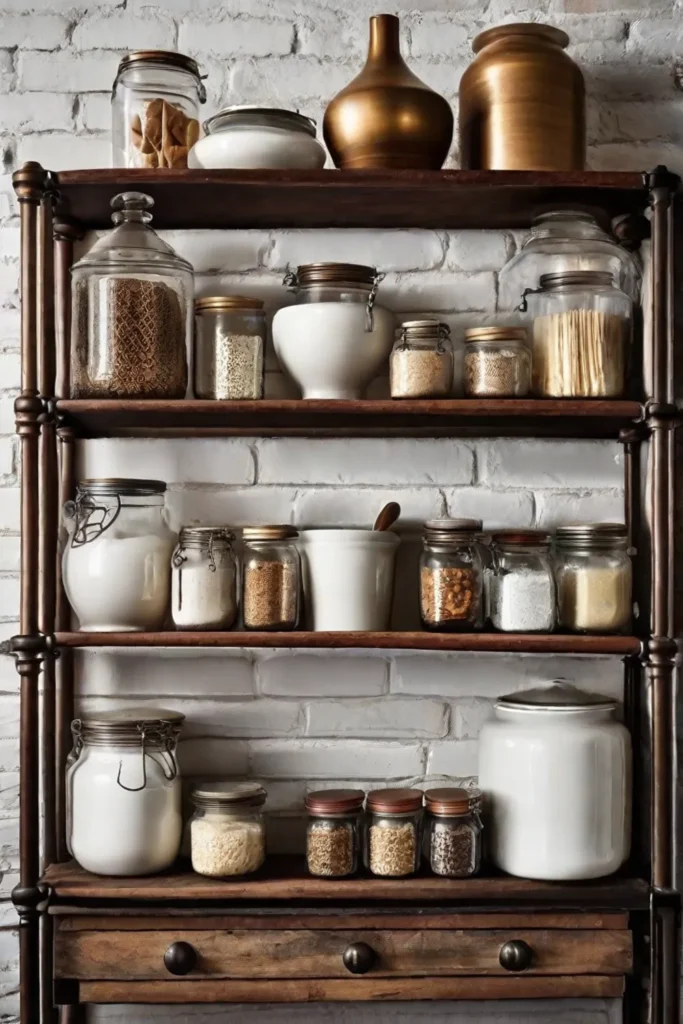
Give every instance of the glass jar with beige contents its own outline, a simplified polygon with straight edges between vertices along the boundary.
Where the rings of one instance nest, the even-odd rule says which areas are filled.
[[[627,547],[627,530],[622,524],[601,523],[558,527],[555,538],[555,570],[558,600],[559,626],[572,631],[592,633],[619,633],[629,630],[632,613],[632,566]]]
[[[390,360],[390,385],[392,398],[435,398],[446,397],[452,392],[454,357],[448,324],[431,319],[404,322],[401,326],[400,335],[394,346]]]
[[[335,789],[312,792],[307,795],[305,805],[308,815],[306,850],[308,871],[313,875],[323,877],[348,877],[358,871],[361,831],[361,816],[365,792],[353,789]]]
[[[469,397],[524,397],[529,393],[531,386],[531,354],[527,345],[527,334],[525,328],[513,327],[486,326],[467,329],[465,333],[464,378],[464,392]]]
[[[301,580],[300,556],[295,542],[299,532],[286,524],[243,528],[243,617],[245,630],[292,630],[297,627],[299,619]]]
[[[420,597],[422,626],[427,630],[451,632],[465,632],[483,628],[483,583],[484,571],[482,549],[477,537],[482,529],[482,520],[466,519],[434,519],[424,524],[423,549],[420,560]]]
[[[421,854],[423,803],[423,791],[406,788],[376,790],[368,794],[365,857],[366,866],[374,875],[386,877],[403,877],[415,873],[420,866]]]
[[[197,784],[192,789],[191,798],[195,808],[190,824],[190,836],[192,867],[196,873],[210,877],[225,877],[249,874],[258,870],[264,862],[266,853],[264,820],[262,809],[267,793],[258,782],[217,781]]]
[[[482,849],[482,825],[479,813],[480,795],[478,791],[469,791],[459,788],[447,787],[425,791],[426,820],[425,825],[426,838],[425,843],[432,872],[442,877],[463,878],[475,875],[480,870]]]
[[[243,296],[210,296],[197,299],[195,305],[194,366],[194,395],[200,399],[225,400],[250,400],[263,398],[264,368],[264,357],[266,341],[266,323],[262,300]]]
[[[615,286],[612,274],[604,271],[575,271],[541,275],[538,290],[527,289],[533,311],[533,390],[536,395],[550,397],[619,397],[625,393],[632,307],[630,297]]]

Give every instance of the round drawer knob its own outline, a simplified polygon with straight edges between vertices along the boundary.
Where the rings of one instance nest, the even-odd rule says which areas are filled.
[[[510,972],[521,972],[527,970],[531,966],[533,958],[533,952],[531,947],[523,940],[512,940],[507,942],[501,947],[499,955],[499,961],[502,968]]]
[[[195,968],[197,961],[197,955],[193,946],[186,942],[182,941],[178,941],[171,944],[164,955],[164,964],[166,968],[172,975],[179,976],[187,975]]]
[[[343,963],[347,970],[354,974],[363,974],[367,973],[372,969],[376,962],[377,958],[375,951],[367,944],[363,942],[357,942],[349,945],[343,953]]]

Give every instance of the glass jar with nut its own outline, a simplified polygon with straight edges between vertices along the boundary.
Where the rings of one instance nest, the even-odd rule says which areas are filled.
[[[435,519],[427,522],[424,529],[423,548],[420,560],[420,603],[423,628],[435,631],[464,632],[481,629],[483,625],[483,581],[484,571],[482,551],[477,535],[482,529],[482,521],[472,519]]]
[[[420,867],[422,838],[423,791],[407,788],[377,790],[369,793],[367,799],[367,820],[365,850],[366,867],[375,875],[386,877],[403,877],[415,873]]]
[[[300,557],[295,541],[298,536],[297,530],[286,524],[243,528],[243,612],[244,628],[248,630],[293,630],[298,626],[301,583]]]
[[[308,871],[313,875],[334,878],[347,877],[356,873],[359,865],[360,833],[360,822],[365,792],[353,789],[334,789],[312,792],[307,795],[305,805],[308,815],[306,851]]]

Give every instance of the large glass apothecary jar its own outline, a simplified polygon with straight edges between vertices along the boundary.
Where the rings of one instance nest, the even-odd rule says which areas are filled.
[[[629,857],[631,832],[631,740],[628,732],[618,719],[616,701],[598,694],[587,693],[561,680],[549,686],[542,686],[505,696],[496,701],[494,718],[485,724],[479,738],[479,781],[486,808],[487,851],[494,864],[504,872],[525,878],[555,881],[568,881],[603,877],[617,871]]]
[[[591,212],[573,209],[560,208],[540,211],[533,220],[531,231],[521,247],[501,271],[499,309],[515,309],[524,289],[538,281],[543,274],[582,271],[609,272],[618,286],[635,302],[639,299],[641,275],[639,264],[632,254],[601,226]]]
[[[75,501],[66,503],[64,515],[68,536],[63,556],[63,581],[67,597],[83,631],[154,631],[164,625],[169,602],[171,578],[171,558],[177,537],[167,526],[164,497],[167,485],[161,481],[118,478],[82,480],[77,486]]]
[[[433,873],[442,877],[461,878],[473,876],[480,871],[482,852],[482,824],[479,812],[480,797],[478,791],[469,791],[459,788],[444,787],[425,791],[425,841],[426,855]]]
[[[578,271],[541,275],[538,289],[527,289],[533,322],[533,391],[539,397],[582,397],[615,398],[625,393],[631,336],[632,306],[630,298],[615,285],[611,274],[597,271]]]
[[[465,330],[465,351],[463,364],[464,392],[467,397],[524,397],[529,393],[531,386],[531,353],[528,347],[526,330],[519,327],[485,326]]]
[[[199,137],[199,106],[207,99],[197,63],[192,59],[177,52],[146,50],[129,53],[121,59],[112,91],[112,154],[114,167],[169,168],[187,168],[188,153]]]
[[[101,238],[72,269],[71,389],[73,398],[184,398],[187,386],[187,359],[192,333],[193,271],[189,263],[179,257],[150,227],[152,198],[142,193],[126,192],[112,198],[114,230]]]
[[[231,296],[207,296],[195,300],[194,370],[194,396],[200,399],[229,400],[244,400],[263,398],[265,349],[266,343],[266,321],[262,300],[235,295]]]
[[[390,389],[392,398],[437,398],[450,396],[453,385],[454,354],[448,325],[433,319],[405,321],[401,326],[399,336],[393,347],[390,362]]]
[[[504,530],[492,534],[491,565],[486,575],[488,592],[487,599],[488,613],[493,627],[504,632],[551,632],[556,622],[556,598],[554,576],[550,553],[550,536],[542,531],[528,530]]]
[[[362,834],[361,829],[362,811],[365,795],[364,791],[351,789],[332,789],[312,792],[306,795],[305,806],[308,816],[306,846],[307,866],[310,874],[322,877],[347,877],[356,873],[359,866]]]
[[[428,630],[450,632],[464,632],[479,629],[483,626],[484,565],[481,546],[477,536],[482,530],[482,520],[445,518],[426,521],[423,534],[423,548],[420,559],[420,605],[422,626]]]
[[[294,630],[299,623],[301,583],[301,563],[296,541],[298,530],[286,525],[245,527],[242,532],[243,542],[243,564],[242,568],[243,598],[242,604],[244,627],[248,630]]]
[[[315,263],[299,266],[296,272],[286,275],[285,284],[294,292],[295,304],[279,309],[273,318],[272,329],[275,352],[283,367],[299,386],[305,399],[359,399],[370,382],[386,364],[394,341],[394,316],[377,300],[378,288],[383,276],[372,266],[337,263]]]
[[[610,523],[559,526],[556,531],[554,557],[558,599],[559,626],[570,631],[593,633],[624,633],[630,628],[632,613],[632,565],[628,547],[627,531],[625,525]]]
[[[233,547],[234,535],[223,527],[208,526],[182,528],[172,561],[172,595],[171,607],[173,622],[178,628],[228,630],[234,624],[237,613],[237,563]]]
[[[66,778],[67,845],[71,854],[85,870],[101,875],[122,876],[148,875],[168,868],[178,856],[182,837],[181,782],[176,756],[176,744],[185,717],[181,713],[161,708],[139,707],[96,713],[72,722],[74,746],[67,763]]]
[[[423,806],[423,794],[421,790],[403,788],[375,790],[368,794],[366,806],[367,812],[365,851],[365,864],[372,874],[385,877],[403,877],[415,873],[420,866],[421,858]]]
[[[244,875],[255,872],[263,865],[266,855],[266,830],[262,808],[267,796],[265,789],[257,782],[212,781],[195,785],[191,793],[194,812],[190,822],[191,857],[193,870],[199,874],[210,877],[226,877]]]

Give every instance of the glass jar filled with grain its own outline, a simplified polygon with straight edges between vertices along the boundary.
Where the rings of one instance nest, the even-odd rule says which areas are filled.
[[[482,549],[477,536],[482,530],[482,520],[446,518],[426,521],[423,535],[423,549],[420,559],[420,601],[422,625],[426,630],[456,632],[474,631],[482,628],[484,616],[483,586],[484,572]]]
[[[361,816],[365,795],[364,791],[351,789],[333,789],[309,793],[304,801],[308,816],[306,853],[308,870],[313,875],[323,877],[348,877],[358,871],[361,833]]]
[[[200,399],[231,400],[250,400],[263,398],[264,372],[264,357],[266,341],[266,321],[262,301],[244,296],[207,296],[195,300],[194,373],[194,395]]]
[[[632,304],[628,295],[615,285],[612,274],[604,271],[575,271],[541,275],[538,290],[527,290],[533,314],[533,390],[536,395],[548,397],[620,397],[625,393],[631,325]]]
[[[592,633],[621,633],[629,629],[632,613],[632,565],[629,553],[626,527],[622,524],[599,523],[558,527],[555,538],[555,570],[558,598],[559,626],[572,631]]]
[[[225,877],[249,874],[258,870],[264,862],[266,853],[265,826],[262,808],[267,796],[265,789],[255,781],[210,781],[196,784],[191,791],[191,798],[195,809],[190,822],[190,835],[192,867],[196,873],[210,877]]]
[[[374,875],[386,877],[402,877],[414,874],[419,868],[421,859],[423,791],[406,788],[376,790],[368,794],[365,857],[366,866]]]
[[[390,360],[390,389],[392,398],[434,398],[447,397],[451,392],[453,381],[454,355],[448,325],[433,319],[406,321],[401,325],[399,337],[394,346]]]
[[[531,354],[527,344],[527,331],[521,327],[486,326],[466,329],[465,333],[464,378],[464,392],[469,397],[523,397],[529,393],[531,386]]]
[[[425,844],[431,869],[434,874],[445,877],[462,878],[473,876],[480,871],[482,850],[482,822],[479,814],[480,796],[477,791],[446,787],[425,791],[425,809],[426,813],[425,828],[426,837]]]
[[[243,613],[244,627],[248,630],[293,630],[298,626],[300,605],[301,575],[300,556],[295,542],[299,532],[286,524],[243,528]]]

